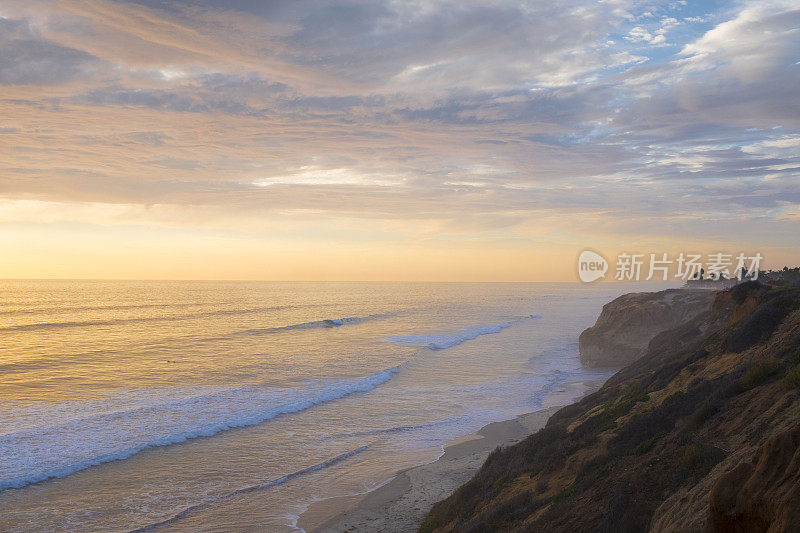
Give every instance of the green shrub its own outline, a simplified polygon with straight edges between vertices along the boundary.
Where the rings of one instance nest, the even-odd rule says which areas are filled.
[[[700,442],[688,445],[684,451],[681,460],[681,473],[683,477],[690,477],[698,479],[706,475],[726,456],[726,452],[709,444]]]
[[[642,442],[627,452],[627,455],[641,455],[646,453],[650,451],[653,447],[657,440],[658,440],[666,434],[662,432]]]
[[[791,369],[787,373],[782,380],[782,388],[785,390],[790,390],[800,388],[800,364]]]
[[[577,486],[575,482],[564,489],[554,496],[553,501],[556,502],[560,502],[568,498],[573,495],[577,491]]]
[[[618,426],[617,422],[613,419],[609,419],[602,424],[598,427],[599,432],[616,429]]]
[[[418,529],[418,533],[431,533],[440,526],[438,517],[431,514],[429,514],[424,520]]]
[[[597,468],[593,474],[592,478],[598,478],[603,476],[612,470],[612,462],[606,462],[606,463]]]
[[[631,385],[623,390],[620,395],[606,402],[603,406],[606,415],[613,419],[615,419],[628,413],[635,404],[639,402],[647,402],[651,397],[645,392],[640,390],[637,385]]]
[[[494,481],[492,485],[494,489],[498,488],[507,480],[509,476],[507,475],[503,475],[498,478]]]
[[[714,402],[706,399],[688,418],[687,427],[691,430],[695,430],[705,423],[710,418],[716,414],[719,410],[718,405]]]
[[[682,459],[683,466],[689,471],[693,471],[699,468],[704,462],[705,455],[703,447],[697,444],[689,445],[684,452]]]
[[[780,363],[775,358],[765,358],[752,365],[737,382],[740,387],[744,390],[749,390],[764,383],[780,371],[781,367]]]

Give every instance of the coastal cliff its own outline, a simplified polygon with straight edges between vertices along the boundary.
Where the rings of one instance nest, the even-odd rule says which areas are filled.
[[[631,363],[646,353],[650,340],[658,334],[672,329],[695,318],[710,308],[714,300],[714,292],[702,289],[696,290],[673,289],[659,292],[632,293],[621,296],[605,305],[594,326],[585,330],[580,336],[579,343],[581,361],[584,365],[600,367],[621,367]]]
[[[515,445],[493,451],[477,474],[447,499],[435,505],[419,529],[424,532],[545,531],[709,531],[800,531],[800,292],[798,287],[772,287],[749,282],[687,302],[684,316],[668,318],[671,329],[653,328],[640,357],[612,377],[599,391],[555,413],[543,429]],[[626,324],[627,316],[622,305],[607,307],[588,339],[595,339],[625,328],[611,323],[615,315]],[[681,297],[666,291],[622,300],[639,310],[670,297],[673,303]],[[646,330],[648,318],[638,323]]]

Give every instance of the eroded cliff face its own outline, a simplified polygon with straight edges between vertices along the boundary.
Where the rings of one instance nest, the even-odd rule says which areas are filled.
[[[620,367],[628,365],[646,353],[650,341],[658,334],[672,329],[681,324],[692,321],[699,315],[709,310],[714,300],[715,292],[707,290],[674,289],[658,292],[636,293],[624,295],[605,305],[595,325],[581,333],[579,340],[580,354],[582,363],[588,366],[603,367]]]
[[[742,532],[757,531],[797,531],[800,521],[800,428],[799,424],[775,435],[759,448],[751,460],[741,462],[731,470],[720,476],[711,490],[709,499],[710,509],[706,529],[710,531]]]
[[[644,355],[615,375],[597,392],[555,414],[545,428],[516,445],[495,451],[472,480],[432,509],[420,531],[482,532],[487,531],[657,531],[661,532],[800,531],[800,293],[800,289],[746,283],[712,296],[714,302],[692,319],[652,338]]]

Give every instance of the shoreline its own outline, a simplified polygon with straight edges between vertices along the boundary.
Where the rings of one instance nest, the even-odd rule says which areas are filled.
[[[308,533],[357,532],[404,532],[415,531],[433,505],[448,496],[474,476],[490,453],[498,446],[508,446],[520,441],[544,427],[550,417],[558,410],[599,389],[607,378],[575,383],[585,389],[569,401],[517,416],[510,420],[491,422],[476,432],[452,440],[445,444],[443,455],[431,462],[399,471],[384,483],[371,491],[362,494],[334,497],[314,502],[300,515],[295,527]]]

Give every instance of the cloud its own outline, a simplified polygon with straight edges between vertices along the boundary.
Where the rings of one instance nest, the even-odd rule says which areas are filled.
[[[260,114],[259,110],[253,109],[242,103],[233,101],[222,97],[211,96],[204,94],[194,94],[183,91],[112,87],[108,87],[75,96],[72,101],[79,104],[87,104],[95,106],[117,106],[144,107],[159,110],[183,113],[214,113],[218,112],[236,115],[241,114]]]
[[[646,42],[653,43],[656,38],[651,33],[640,26],[636,26],[629,31],[628,35],[623,38],[631,42]],[[663,36],[659,36],[661,40],[657,42],[663,42],[664,39]]]
[[[721,68],[724,75],[731,75],[744,82],[754,82],[765,76],[773,74],[776,69],[786,67],[787,60],[797,56],[796,40],[800,35],[800,10],[792,2],[757,2],[741,11],[735,18],[719,24],[695,41],[687,44],[681,51],[681,55],[686,57],[684,68],[691,71],[706,70]]]
[[[244,231],[267,231],[277,219],[312,226],[326,219],[379,222],[401,232],[406,220],[411,234],[504,232],[509,239],[565,231],[586,235],[601,229],[621,234],[671,232],[678,237],[704,217],[726,225],[697,229],[697,235],[761,236],[768,230],[779,239],[797,229],[785,219],[798,203],[800,116],[798,30],[800,11],[790,2],[760,0],[717,7],[654,0],[644,8],[626,0],[549,2],[504,0],[488,3],[440,0],[387,1],[225,2],[102,1],[31,2],[5,3],[0,35],[1,133],[0,193],[6,200],[137,207],[108,211],[104,217],[153,224],[217,226]],[[79,219],[85,221],[92,207],[81,208]]]
[[[658,45],[666,43],[666,35],[669,30],[681,24],[676,18],[666,16],[661,19],[659,27],[655,29],[652,33],[641,26],[634,26],[623,39],[633,43],[647,43],[653,45]]]
[[[61,45],[44,39],[24,20],[0,19],[0,85],[53,85],[65,83],[87,76],[91,76],[93,68],[97,68],[99,61],[93,56],[83,51]]]

